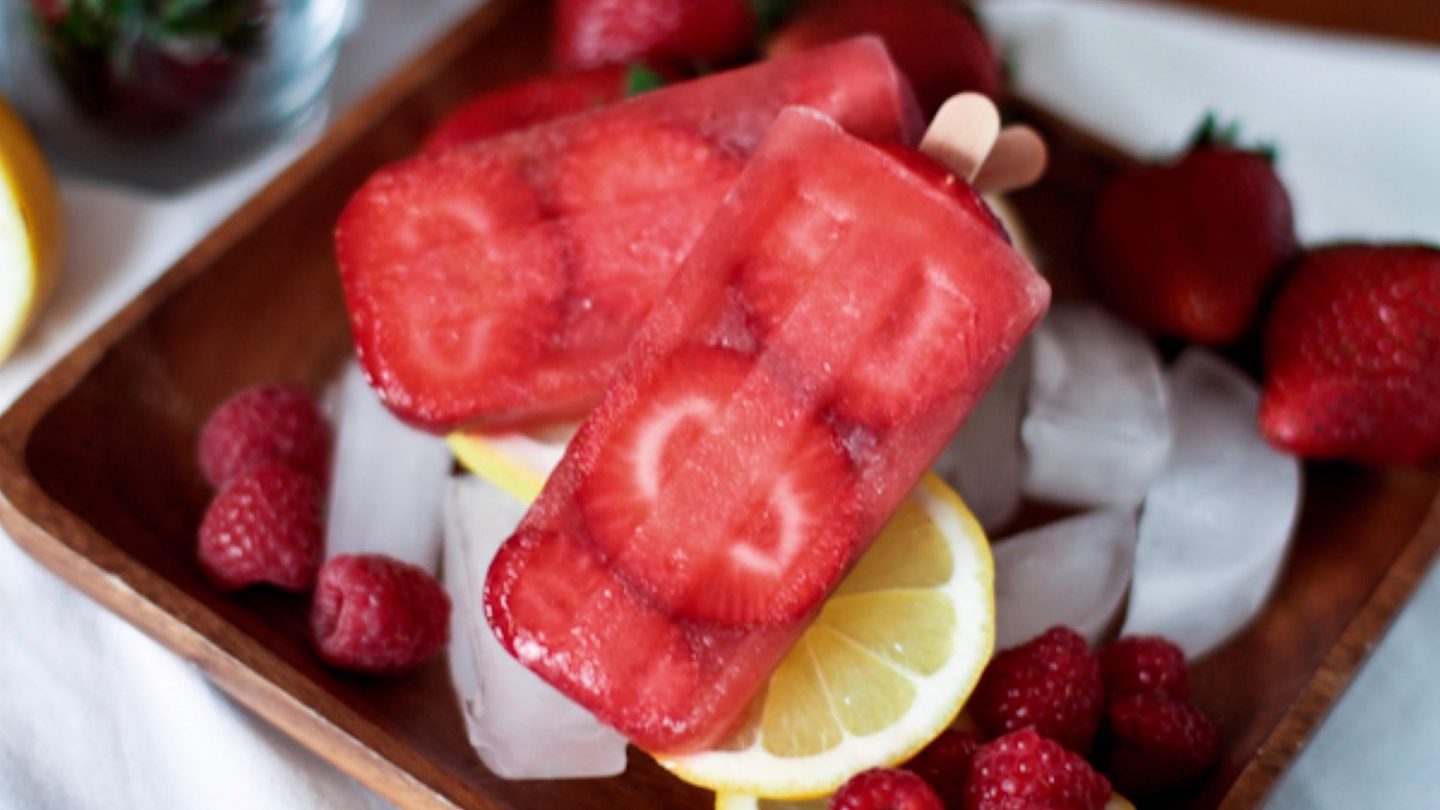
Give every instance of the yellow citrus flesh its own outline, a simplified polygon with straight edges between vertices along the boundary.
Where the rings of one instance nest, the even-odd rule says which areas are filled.
[[[739,732],[717,749],[678,756],[657,756],[658,762],[686,781],[723,793],[794,801],[825,796],[863,769],[902,763],[954,721],[993,651],[993,567],[985,535],[958,496],[938,478],[929,474],[901,506],[855,569],[848,575],[770,679]]]
[[[0,99],[0,362],[11,354],[31,325],[58,279],[60,263],[61,212],[56,186],[41,152],[20,118]]]
[[[558,425],[526,431],[486,433],[464,431],[452,433],[447,439],[450,450],[462,466],[520,500],[529,503],[537,498],[553,467],[557,464],[577,425]]]

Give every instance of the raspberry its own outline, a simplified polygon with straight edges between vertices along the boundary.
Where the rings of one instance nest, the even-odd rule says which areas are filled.
[[[444,648],[449,638],[450,600],[437,580],[422,568],[382,555],[340,555],[327,561],[320,572],[311,613],[311,625],[320,658],[337,667],[379,674],[402,672],[425,661]]]
[[[886,768],[876,768],[859,773],[846,782],[832,797],[827,810],[945,810],[940,800],[924,779],[906,770]]]
[[[1100,666],[1084,638],[1068,628],[1056,627],[1023,645],[999,653],[990,662],[970,702],[974,717],[983,730],[992,737],[1028,727],[1074,751],[1084,754],[1088,751],[1100,722],[1104,699]]]
[[[946,808],[960,808],[963,802],[964,785],[975,753],[985,742],[977,733],[950,729],[944,731],[902,767],[923,778],[935,792]]]
[[[203,569],[221,588],[234,589],[265,582],[294,591],[308,590],[313,584],[323,555],[323,543],[321,493],[313,479],[279,464],[262,464],[230,480],[210,504],[199,529],[197,556]]]
[[[227,401],[210,416],[202,430],[199,445],[199,461],[206,479],[218,489],[235,476],[260,463],[277,462],[324,482],[328,473],[332,438],[330,429],[311,397],[303,389],[290,385],[272,384],[250,388]]]
[[[1204,773],[1216,760],[1218,753],[1218,733],[1212,721],[1192,704],[1163,694],[1150,693],[1122,696],[1112,701],[1107,711],[1106,749],[1103,757],[1107,772],[1126,795],[1133,797],[1151,796],[1184,785]]]
[[[1051,810],[1102,810],[1112,791],[1107,779],[1097,772],[1079,755],[1027,728],[1001,737],[985,745],[976,752],[966,786],[964,807],[968,810],[1017,810],[1034,806]]]
[[[1162,693],[1181,700],[1188,700],[1190,692],[1188,667],[1184,653],[1172,642],[1160,636],[1130,636],[1119,639],[1103,648],[1099,655],[1107,696],[1111,699],[1125,695],[1155,692]]]

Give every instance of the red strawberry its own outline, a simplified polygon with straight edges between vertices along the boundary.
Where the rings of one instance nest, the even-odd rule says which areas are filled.
[[[963,804],[964,787],[975,753],[986,742],[977,733],[952,729],[946,729],[902,767],[923,778],[935,792],[947,809],[958,810]]]
[[[454,109],[432,129],[423,146],[425,152],[442,151],[457,145],[474,142],[565,115],[577,113],[625,98],[631,68],[617,64],[576,72],[547,75],[481,94]]]
[[[971,90],[997,99],[1002,91],[1001,62],[968,7],[939,0],[840,0],[812,3],[777,33],[765,49],[770,58],[867,33],[879,35],[903,72],[907,75],[928,118],[949,96]]]
[[[1188,665],[1183,651],[1171,641],[1159,636],[1127,636],[1119,639],[1103,648],[1099,655],[1107,696],[1111,699],[1124,695],[1157,692],[1182,700],[1188,699],[1190,691]]]
[[[754,35],[756,24],[747,0],[557,0],[553,12],[552,62],[559,69],[580,69],[638,59],[656,58],[662,60],[711,63],[724,61],[744,53]]]
[[[1440,458],[1440,297],[1440,250],[1427,246],[1343,245],[1314,250],[1305,256],[1281,289],[1267,324],[1265,338],[1265,380],[1259,426],[1271,445],[1304,457],[1328,458],[1341,457],[1374,464],[1417,464]]]
[[[311,588],[323,555],[322,507],[320,490],[312,478],[277,463],[256,465],[232,479],[209,505],[199,530],[197,556],[202,567],[215,583],[226,590],[266,583],[297,592]]]
[[[1218,732],[1207,716],[1193,705],[1163,694],[1150,693],[1125,696],[1112,701],[1107,711],[1105,769],[1122,793],[1134,797],[1143,797],[1183,786],[1202,774],[1215,762],[1218,754]]]
[[[1140,166],[1118,176],[1101,191],[1087,236],[1091,277],[1102,295],[1119,312],[1147,330],[1208,344],[1233,342],[1247,329],[1269,284],[1297,249],[1290,200],[1266,153],[1237,150],[1215,133],[1212,119],[1207,119],[1190,150],[1171,163]]]
[[[1017,810],[1029,807],[1045,808],[1049,810],[1102,810],[1111,795],[1111,788],[1105,777],[1098,773],[1079,755],[1029,729],[1008,733],[976,751],[965,790],[965,810]]]
[[[281,463],[323,482],[328,474],[332,441],[331,429],[307,392],[297,386],[272,384],[251,388],[229,399],[210,416],[202,429],[199,445],[199,462],[207,480],[217,489],[235,476],[261,463]]]
[[[842,489],[850,472],[848,459],[829,430],[820,424],[796,423],[777,444],[754,445],[767,424],[786,411],[783,388],[770,381],[751,359],[728,350],[695,348],[675,354],[636,394],[637,400],[610,435],[578,495],[592,539],[628,582],[680,616],[729,624],[789,623],[812,611],[847,559],[851,545],[848,511],[831,502],[833,493]],[[735,473],[716,478],[715,469]]]
[[[994,736],[1029,727],[1079,753],[1087,753],[1100,721],[1104,698],[1100,665],[1084,638],[1066,627],[1056,627],[1023,645],[1000,652],[990,662],[970,701],[970,707],[977,722],[988,735]]]
[[[828,805],[828,810],[946,810],[941,800],[925,781],[909,771],[887,768],[874,768],[857,774],[849,779],[833,796]]]
[[[328,560],[320,572],[312,606],[311,625],[318,652],[325,661],[338,667],[379,674],[390,674],[412,668],[434,656],[448,643],[451,602],[438,581],[425,569],[382,555],[342,555]]]

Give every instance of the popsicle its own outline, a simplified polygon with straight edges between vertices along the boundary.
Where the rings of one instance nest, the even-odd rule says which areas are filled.
[[[877,38],[867,37],[657,90],[622,103],[386,167],[370,178],[349,202],[336,228],[336,247],[353,333],[364,369],[387,407],[413,425],[435,430],[471,425],[541,424],[583,414],[592,406],[642,320],[782,107],[801,104],[822,111],[858,136],[877,141],[903,141],[918,135],[917,114],[903,80]]]
[[[499,553],[486,578],[486,615],[507,650],[546,680],[647,750],[672,753],[704,748],[722,739],[824,600],[915,483],[1043,312],[1050,296],[1046,284],[1012,248],[973,190],[931,162],[864,143],[815,111],[783,111],[638,334],[594,412],[584,423],[533,507]]]

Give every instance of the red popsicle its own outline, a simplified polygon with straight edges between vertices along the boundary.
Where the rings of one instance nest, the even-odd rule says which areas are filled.
[[[913,140],[919,123],[903,81],[878,39],[860,39],[658,90],[623,103],[383,168],[356,193],[343,213],[336,232],[337,253],[354,335],[363,367],[385,404],[412,424],[439,431],[465,425],[497,426],[535,424],[584,414],[593,404],[636,330],[782,106],[799,104],[825,112],[858,136],[879,141]]]
[[[615,376],[522,524],[502,549],[489,573],[485,606],[492,628],[517,659],[645,749],[667,752],[701,749],[721,739],[847,570],[865,549],[1044,311],[1049,287],[1008,243],[967,185],[856,139],[814,111],[783,112],[638,335]]]

